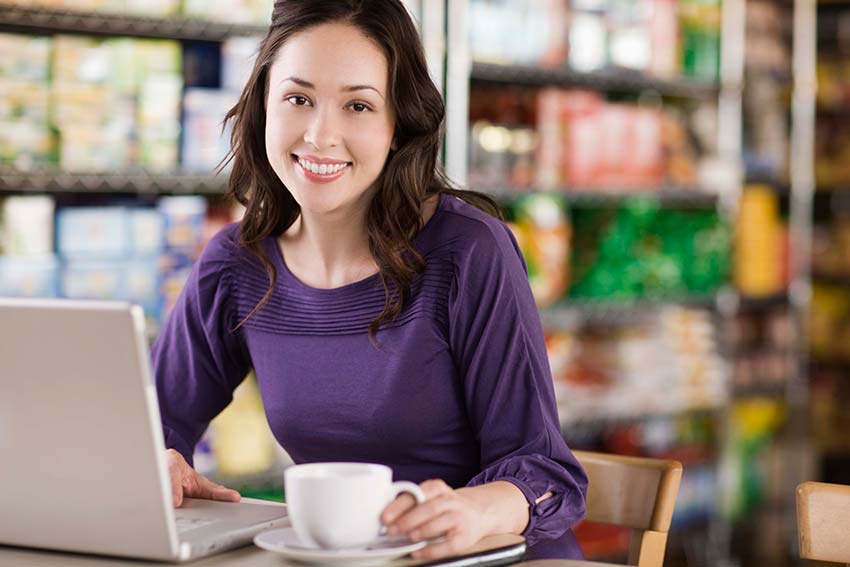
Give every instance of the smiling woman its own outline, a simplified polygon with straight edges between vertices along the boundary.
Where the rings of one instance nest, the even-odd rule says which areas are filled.
[[[323,218],[337,226],[347,218],[347,224],[353,229],[364,225],[367,210],[378,187],[375,183],[386,163],[395,131],[394,111],[385,94],[388,86],[388,62],[380,46],[350,24],[330,23],[296,34],[280,48],[270,71],[265,137],[267,155],[273,169],[300,207],[303,224]],[[335,182],[332,187],[315,186]]]
[[[406,495],[395,500],[381,513],[388,530],[418,540],[445,537],[415,553],[429,559],[459,553],[489,534],[523,533],[533,558],[582,556],[570,528],[583,517],[587,478],[561,436],[543,334],[521,254],[492,200],[480,194],[453,189],[437,165],[444,110],[440,95],[430,79],[416,29],[400,0],[277,0],[271,25],[241,99],[227,116],[233,122],[230,193],[247,208],[244,219],[215,235],[197,264],[154,349],[153,362],[176,502],[189,495],[233,500],[238,494],[201,478],[190,466],[194,447],[210,420],[231,401],[233,391],[250,369],[256,373],[272,433],[297,463],[324,461],[374,462],[390,466],[395,479],[418,482],[428,500],[417,505]]]

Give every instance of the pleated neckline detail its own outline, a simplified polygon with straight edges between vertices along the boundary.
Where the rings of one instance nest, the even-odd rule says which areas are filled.
[[[385,292],[378,273],[340,287],[325,289],[312,287],[303,283],[288,269],[276,238],[271,237],[262,242],[266,253],[277,270],[275,289],[268,302],[258,313],[246,322],[246,326],[273,333],[304,335],[335,335],[367,332],[370,324],[383,310],[385,302]],[[445,323],[448,297],[453,275],[450,255],[445,247],[438,247],[434,254],[428,254],[426,270],[415,276],[411,286],[410,300],[398,318],[381,328],[396,327],[423,315],[435,317],[441,323]],[[268,277],[263,269],[245,269],[232,279],[239,314],[242,318],[249,313],[262,297],[268,287]],[[434,228],[436,218],[441,214],[448,196],[441,194],[435,212],[414,239],[414,243],[422,252],[421,244]]]

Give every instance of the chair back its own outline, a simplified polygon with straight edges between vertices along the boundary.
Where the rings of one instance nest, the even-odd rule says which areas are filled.
[[[850,565],[850,486],[817,482],[805,482],[798,485],[796,495],[798,537],[801,557],[805,559],[843,563]]]
[[[677,461],[624,456],[581,451],[573,451],[588,476],[589,482],[586,505],[587,512],[586,519],[592,522],[627,527],[633,529],[629,552],[629,564],[641,567],[662,567],[667,539],[681,479],[682,465]]]

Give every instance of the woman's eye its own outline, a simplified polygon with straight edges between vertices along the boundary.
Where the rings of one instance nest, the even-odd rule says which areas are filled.
[[[309,100],[305,97],[297,95],[294,95],[287,98],[286,100],[292,104],[298,106],[304,106],[308,104]]]
[[[362,113],[370,109],[369,108],[369,107],[362,103],[359,103],[355,102],[350,105],[351,108],[357,113]]]

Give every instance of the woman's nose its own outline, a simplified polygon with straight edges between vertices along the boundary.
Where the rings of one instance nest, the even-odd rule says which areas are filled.
[[[314,112],[304,136],[304,141],[319,149],[333,147],[340,144],[341,136],[338,120],[337,120],[332,110],[327,107],[323,109],[318,109]]]

